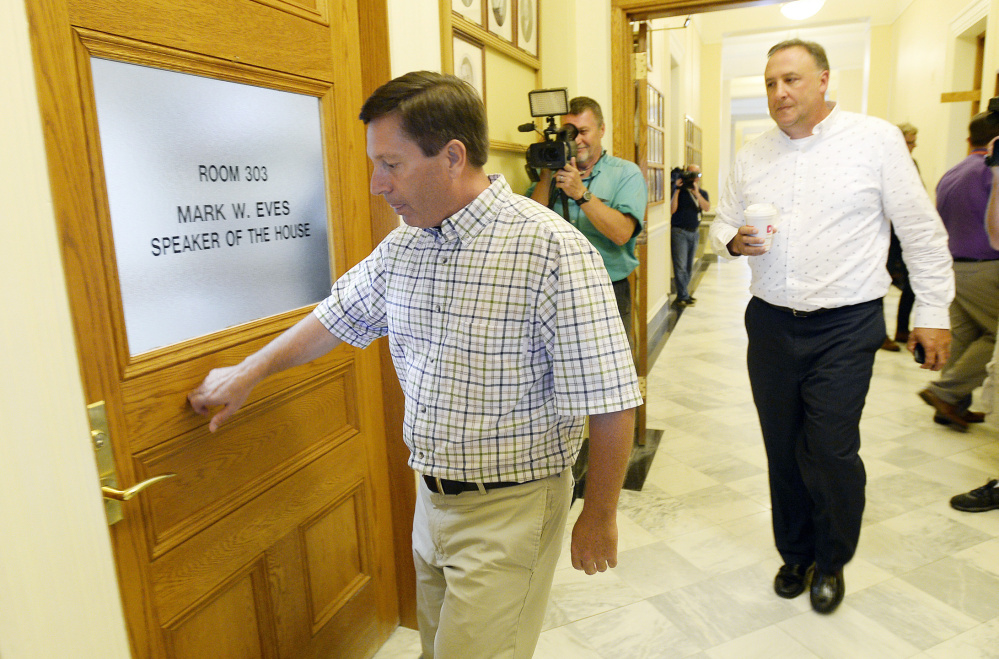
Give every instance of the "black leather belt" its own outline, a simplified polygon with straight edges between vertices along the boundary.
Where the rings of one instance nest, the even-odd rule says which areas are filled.
[[[803,311],[772,304],[756,296],[755,299],[776,310],[801,318],[812,317],[828,313],[862,308],[868,305],[882,305],[882,298],[878,298],[864,302],[839,307],[825,308],[821,308],[810,311]]]
[[[431,491],[446,495],[453,495],[468,491],[479,491],[479,485],[486,491],[514,486],[522,484],[517,482],[505,482],[483,483],[467,482],[442,479],[427,475],[423,475],[422,477],[426,485]]]
[[[773,309],[788,313],[796,317],[809,317],[816,316],[836,310],[836,308],[820,308],[815,310],[807,311],[798,310],[769,303],[761,298],[756,298]]]

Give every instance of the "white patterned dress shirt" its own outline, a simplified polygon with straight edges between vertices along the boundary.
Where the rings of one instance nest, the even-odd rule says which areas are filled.
[[[778,230],[767,254],[748,257],[752,272],[750,292],[770,304],[805,311],[851,305],[884,297],[891,283],[886,264],[891,222],[902,245],[911,285],[916,297],[913,327],[949,329],[949,306],[954,294],[952,263],[947,246],[947,234],[937,212],[926,193],[899,129],[888,121],[835,109],[812,130],[814,135],[794,141],[776,126],[741,149],[720,198],[709,234],[713,250],[723,258],[733,259],[726,246],[744,223],[743,209],[754,203],[773,203],[779,210]]]

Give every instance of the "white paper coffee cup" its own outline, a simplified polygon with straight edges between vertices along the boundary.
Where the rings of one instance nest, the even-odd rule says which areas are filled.
[[[776,229],[778,217],[778,210],[773,204],[767,203],[759,203],[750,205],[745,209],[744,214],[746,224],[756,227],[757,231],[756,235],[763,237],[765,241],[762,246],[765,250],[769,250],[772,243],[773,235]]]

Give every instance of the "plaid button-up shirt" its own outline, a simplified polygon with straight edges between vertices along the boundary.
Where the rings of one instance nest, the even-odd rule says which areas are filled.
[[[525,481],[558,474],[573,463],[579,450],[584,416],[630,409],[642,403],[633,362],[610,283],[600,256],[583,235],[550,210],[513,192],[502,176],[495,175],[483,194],[436,229],[402,227],[392,232],[373,252],[334,284],[331,295],[314,310],[317,317],[339,339],[361,348],[388,334],[391,354],[405,395],[404,439],[411,451],[410,466],[421,474],[466,481]]]

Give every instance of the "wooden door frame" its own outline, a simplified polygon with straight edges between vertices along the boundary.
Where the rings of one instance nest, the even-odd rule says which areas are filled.
[[[781,0],[612,0],[610,14],[611,91],[613,116],[626,119],[614,121],[612,137],[614,154],[634,154],[634,120],[636,108],[635,81],[635,68],[633,62],[633,42],[632,23],[652,19],[744,7],[778,4]],[[648,345],[638,357],[641,361],[639,374],[643,376],[647,363]],[[640,335],[646,334],[647,318],[639,317],[636,326]],[[648,285],[643,281],[639,280],[639,285]],[[638,345],[644,345],[644,340]]]
[[[387,344],[387,339],[381,339],[381,371],[386,447],[390,481],[394,489],[391,503],[397,595],[400,625],[416,630],[416,578],[412,555],[412,525],[416,499],[415,478],[408,463],[409,451],[403,441],[402,434],[405,400]],[[356,0],[361,30],[361,63],[362,93],[366,97],[391,77],[387,0]],[[379,242],[399,225],[398,217],[386,203],[370,203],[370,219],[373,243]],[[368,167],[369,179],[372,170],[370,161]]]
[[[610,22],[611,37],[612,105],[614,117],[633,117],[635,112],[634,89],[635,76],[632,61],[632,22],[736,8],[777,4],[782,0],[612,0]],[[629,152],[633,139],[632,121],[616,121],[613,130],[613,146],[615,154]]]

